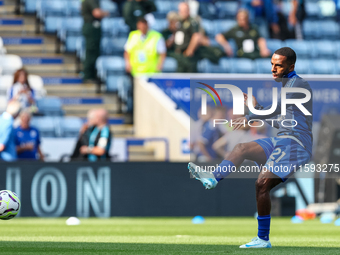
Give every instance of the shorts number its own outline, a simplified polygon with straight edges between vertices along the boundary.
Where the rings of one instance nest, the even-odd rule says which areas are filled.
[[[282,154],[281,151],[281,150],[282,149],[278,148],[274,150],[270,157],[273,161],[274,159],[276,163],[278,163],[286,154],[283,150]],[[280,154],[281,153],[281,155],[275,160],[275,157],[273,157]]]

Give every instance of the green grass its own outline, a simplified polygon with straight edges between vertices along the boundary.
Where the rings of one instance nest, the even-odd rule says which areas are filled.
[[[273,247],[272,249],[262,249],[258,250],[252,249],[243,250],[237,247],[241,244],[249,241],[257,234],[257,221],[253,218],[207,218],[205,223],[200,225],[193,225],[190,218],[122,218],[100,219],[81,219],[81,226],[66,226],[65,218],[51,219],[27,218],[16,218],[9,221],[1,221],[0,246],[0,254],[73,254],[132,254],[136,255],[151,254],[182,254],[186,255],[193,254],[325,254],[340,254],[340,228],[330,224],[322,224],[317,220],[305,222],[301,224],[292,224],[288,218],[273,218],[270,237]]]

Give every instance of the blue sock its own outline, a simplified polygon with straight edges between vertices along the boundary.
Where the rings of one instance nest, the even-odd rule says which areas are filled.
[[[270,225],[271,216],[270,215],[266,215],[264,216],[259,216],[257,217],[258,223],[258,237],[266,241],[270,240],[269,239]]]
[[[231,172],[236,170],[234,163],[228,160],[223,160],[220,164],[219,166],[213,173],[217,181],[220,181],[228,176]]]

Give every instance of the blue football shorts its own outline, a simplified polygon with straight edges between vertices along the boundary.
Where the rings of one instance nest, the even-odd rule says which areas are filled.
[[[298,171],[301,165],[307,164],[310,160],[311,156],[306,149],[302,146],[301,142],[290,138],[274,137],[260,139],[253,141],[260,145],[263,149],[266,155],[267,160],[264,166],[271,172],[281,178],[283,182],[287,180],[294,172]],[[258,163],[255,163],[260,167]]]

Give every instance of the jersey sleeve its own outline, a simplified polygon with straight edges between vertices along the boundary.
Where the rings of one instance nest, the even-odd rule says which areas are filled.
[[[109,142],[110,135],[110,131],[108,127],[105,127],[101,132],[100,137],[98,141],[98,142],[97,146],[104,149],[107,149],[107,146]]]

